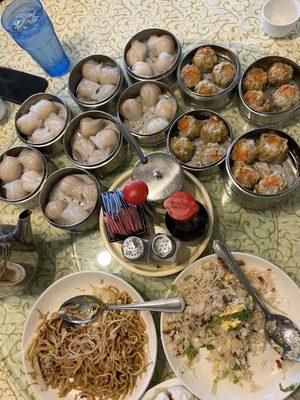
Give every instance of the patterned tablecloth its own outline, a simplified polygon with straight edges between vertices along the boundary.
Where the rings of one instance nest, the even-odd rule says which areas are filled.
[[[103,53],[120,59],[127,40],[138,31],[147,27],[162,27],[171,31],[181,40],[184,51],[190,46],[207,41],[217,42],[227,46],[237,53],[243,67],[259,57],[269,54],[286,56],[300,63],[300,38],[299,29],[287,38],[275,40],[271,38],[261,29],[259,16],[263,0],[182,0],[44,0],[44,5],[73,65],[80,59],[90,54]],[[35,399],[25,377],[21,359],[21,340],[24,323],[34,301],[54,280],[77,270],[105,270],[114,272],[134,285],[145,298],[157,298],[164,295],[173,278],[145,278],[122,269],[106,253],[98,230],[86,235],[72,234],[52,228],[43,218],[37,208],[33,213],[33,230],[40,249],[39,269],[33,284],[29,291],[21,297],[13,296],[0,302],[0,400]],[[279,265],[295,280],[300,279],[300,210],[299,193],[273,211],[257,212],[247,210],[230,200],[224,189],[221,176],[216,175],[203,181],[213,201],[216,222],[214,227],[213,238],[221,238],[227,241],[233,250],[239,250],[258,255]],[[1,65],[43,75],[42,70],[22,51],[2,29],[0,35]],[[10,104],[7,117],[0,127],[0,152],[18,143],[14,129],[13,119],[17,107]],[[80,112],[67,94],[67,75],[60,79],[49,79],[49,91],[64,98],[76,113]],[[250,128],[239,115],[235,105],[231,105],[221,112],[232,124],[235,136]],[[160,345],[153,383],[161,381],[172,375]],[[1,203],[0,223],[15,223],[19,212],[16,207]],[[285,128],[296,140],[300,141],[299,122]],[[70,165],[62,155],[51,158],[59,166]],[[121,171],[106,178],[104,184],[109,185]],[[1,13],[9,1],[3,1],[0,6]],[[300,390],[290,398],[300,399]],[[211,243],[205,254],[212,252]]]

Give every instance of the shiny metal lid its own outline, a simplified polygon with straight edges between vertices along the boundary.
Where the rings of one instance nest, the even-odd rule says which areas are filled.
[[[137,237],[133,236],[132,236],[125,239],[122,245],[122,253],[124,257],[128,260],[133,261],[137,261],[141,259],[144,256],[145,252],[145,246],[143,240]]]
[[[156,203],[161,203],[173,193],[182,189],[184,177],[184,173],[182,168],[178,161],[170,154],[162,152],[154,152],[146,155],[148,161],[145,163],[138,161],[135,166],[132,173],[132,179],[138,179],[144,181],[147,185],[149,190],[148,197],[148,201]]]

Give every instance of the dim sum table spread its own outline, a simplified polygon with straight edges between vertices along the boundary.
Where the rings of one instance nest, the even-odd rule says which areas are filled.
[[[55,27],[57,33],[73,65],[80,59],[91,54],[106,54],[120,61],[125,44],[133,34],[147,27],[160,27],[173,32],[181,41],[184,53],[189,47],[206,42],[216,42],[228,47],[238,55],[243,68],[264,55],[282,55],[300,64],[300,40],[299,29],[284,39],[272,39],[261,29],[259,14],[264,1],[212,0],[200,1],[116,0],[112,2],[105,0],[46,0],[44,5]],[[48,224],[39,210],[35,208],[32,219],[33,230],[40,252],[39,268],[31,288],[21,297],[14,296],[0,301],[0,398],[4,400],[19,399],[35,399],[24,374],[21,357],[22,331],[28,314],[37,297],[54,281],[72,272],[80,270],[105,270],[121,276],[135,287],[145,299],[163,297],[174,277],[152,278],[134,274],[117,265],[106,250],[98,229],[86,234],[72,234],[56,229]],[[277,209],[259,212],[245,209],[240,205],[231,201],[225,191],[221,175],[201,179],[213,202],[215,218],[213,238],[225,240],[234,251],[248,252],[264,258],[280,266],[296,281],[300,279],[300,198],[299,193],[280,205]],[[1,65],[40,75],[45,75],[25,52],[21,49],[1,29],[0,51]],[[14,130],[14,115],[18,108],[10,104],[7,116],[0,128],[0,146],[1,152],[19,143]],[[77,115],[80,111],[68,95],[67,86],[68,74],[60,78],[49,79],[48,91],[63,98]],[[220,112],[232,124],[234,136],[252,128],[239,116],[235,103]],[[165,358],[161,344],[159,345],[157,365],[152,384],[160,382],[173,376]],[[14,206],[1,203],[0,223],[15,224],[20,210]],[[117,177],[135,162],[132,158],[127,164],[102,180],[104,186],[109,187]],[[300,122],[293,121],[285,130],[300,142]],[[57,166],[72,166],[65,156],[59,155],[51,158]],[[204,255],[212,252],[212,239]],[[291,398],[300,400],[300,389]],[[3,1],[0,6],[1,13],[9,1]],[[160,323],[156,315],[157,328]]]

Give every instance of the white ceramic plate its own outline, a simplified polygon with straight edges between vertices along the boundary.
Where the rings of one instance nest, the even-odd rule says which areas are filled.
[[[145,393],[141,400],[152,400],[157,390],[158,391],[160,389],[167,389],[176,386],[182,386],[182,384],[178,378],[174,378],[163,382],[153,387]]]
[[[261,389],[255,392],[251,391],[250,385],[244,382],[242,386],[231,383],[226,379],[218,382],[217,394],[211,394],[211,389],[214,377],[211,371],[211,363],[205,359],[205,349],[201,349],[199,362],[191,368],[186,368],[182,359],[174,357],[168,344],[168,337],[161,332],[163,346],[168,360],[177,377],[183,382],[184,386],[190,390],[195,396],[203,400],[251,400],[255,399],[264,400],[282,400],[290,396],[291,392],[285,393],[279,389],[279,382],[285,388],[293,384],[298,384],[300,380],[300,363],[290,363],[289,367],[281,370],[276,367],[276,359],[281,358],[274,350],[268,346],[266,351],[255,357],[250,355],[249,360],[252,371],[254,372],[253,379],[256,383],[261,385]],[[252,255],[238,252],[233,254],[239,259],[243,260],[245,264],[260,270],[264,270],[271,268],[275,285],[280,297],[280,310],[275,311],[286,315],[294,321],[300,327],[300,315],[299,311],[300,297],[300,291],[296,284],[279,268],[267,261]],[[217,261],[217,257],[213,254],[203,258],[195,262],[187,268],[172,282],[176,284],[197,268],[201,268],[201,263],[209,261]],[[165,316],[162,314],[161,323],[161,330],[165,323]],[[266,360],[266,365],[262,366],[262,360]]]
[[[133,301],[144,301],[138,293],[132,286],[120,278],[105,272],[91,272],[82,272],[74,273],[60,279],[51,285],[39,298],[34,305],[29,315],[24,328],[22,348],[23,363],[27,378],[39,400],[58,400],[57,390],[50,390],[43,392],[38,385],[33,384],[33,380],[29,373],[31,370],[29,362],[25,358],[25,351],[36,331],[36,329],[40,322],[38,310],[44,313],[49,312],[51,313],[58,310],[60,305],[66,300],[72,297],[83,293],[88,295],[93,293],[91,285],[97,286],[103,286],[112,285],[121,290],[125,291],[132,297]],[[156,361],[157,353],[157,337],[153,319],[150,312],[142,312],[141,314],[146,324],[146,329],[149,339],[147,352],[150,363],[146,371],[137,381],[136,388],[132,394],[127,396],[124,400],[136,400],[140,398],[147,388],[152,377]],[[75,391],[71,391],[63,400],[74,400]]]

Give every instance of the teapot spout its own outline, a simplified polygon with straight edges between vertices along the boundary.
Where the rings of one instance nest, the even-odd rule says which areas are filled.
[[[13,235],[16,240],[21,243],[28,244],[32,243],[33,239],[31,225],[30,216],[31,218],[32,211],[28,209],[26,209],[20,213],[18,221],[16,227],[14,228]]]

